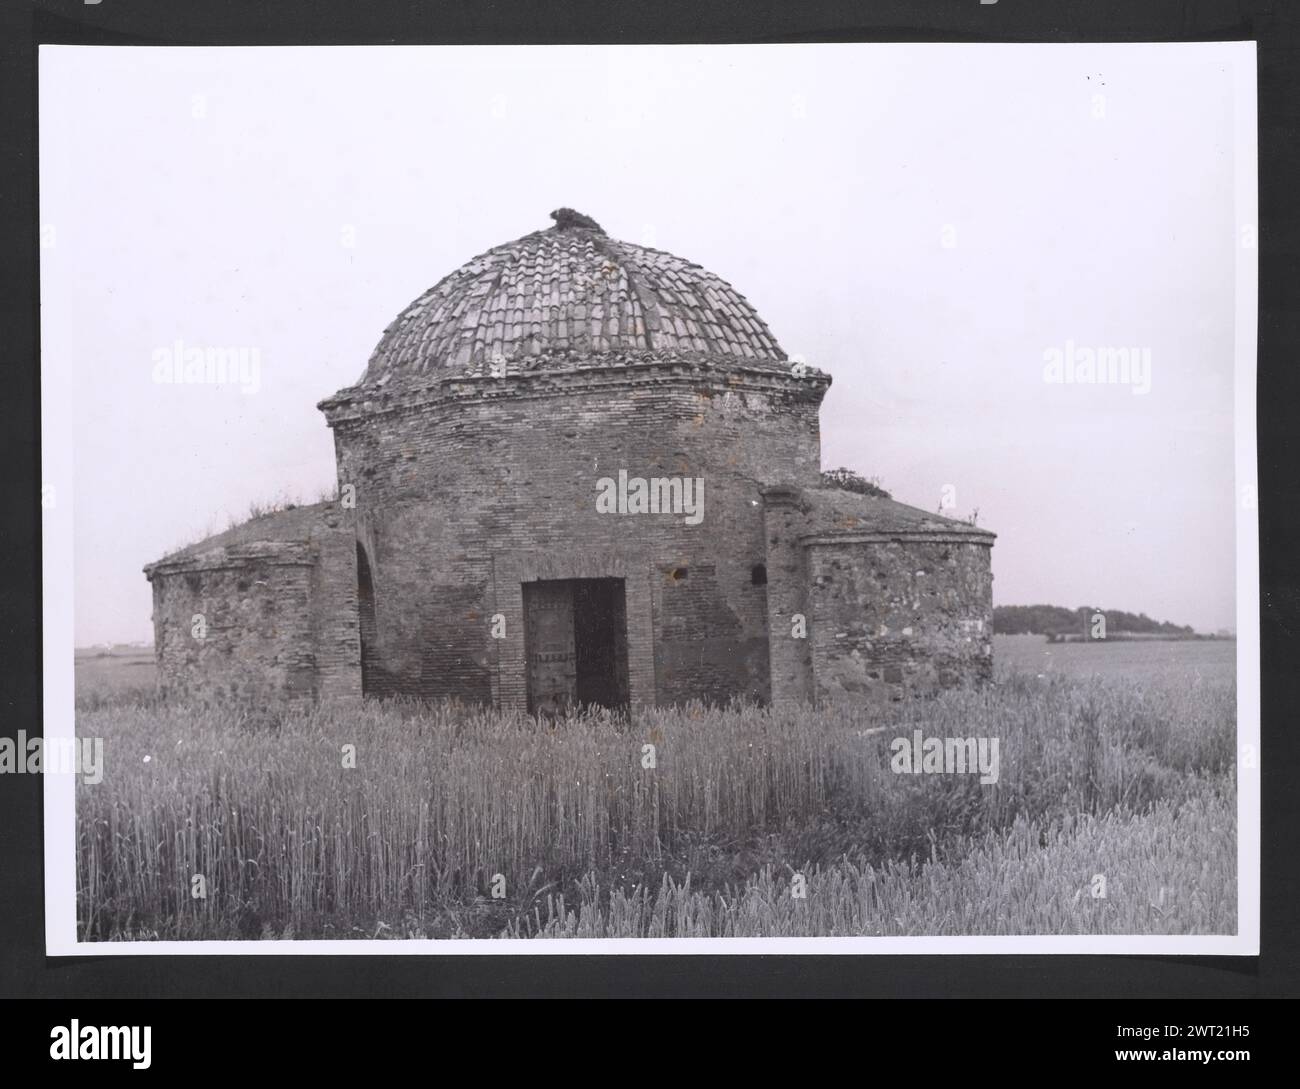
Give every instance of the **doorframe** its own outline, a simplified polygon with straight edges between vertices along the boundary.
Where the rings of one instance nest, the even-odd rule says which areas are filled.
[[[521,586],[524,607],[523,622],[525,653],[525,681],[529,695],[528,712],[537,716],[543,692],[532,688],[534,681],[538,680],[537,659],[543,648],[533,642],[532,636],[542,623],[542,616],[533,612],[535,608],[558,607],[564,618],[559,631],[553,628],[548,633],[553,636],[562,636],[566,642],[569,653],[565,656],[563,673],[566,679],[566,710],[577,704],[577,647],[575,583],[568,580],[524,581]],[[562,648],[553,644],[544,647],[547,652],[553,652]]]
[[[628,704],[633,708],[655,705],[653,609],[653,565],[643,559],[632,560],[618,552],[574,549],[561,554],[532,551],[498,551],[493,553],[492,617],[501,616],[505,623],[505,638],[490,639],[494,652],[492,691],[494,704],[503,709],[527,713],[527,670],[523,584],[533,581],[608,578],[619,578],[624,581],[627,636]]]

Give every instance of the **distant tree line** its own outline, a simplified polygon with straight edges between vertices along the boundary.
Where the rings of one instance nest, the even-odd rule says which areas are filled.
[[[1134,614],[1119,610],[1082,607],[1076,609],[1047,605],[997,606],[994,610],[994,630],[999,634],[1019,634],[1060,635],[1087,632],[1094,614],[1100,612],[1105,618],[1107,632],[1177,635],[1194,635],[1192,627],[1153,620],[1144,613]]]

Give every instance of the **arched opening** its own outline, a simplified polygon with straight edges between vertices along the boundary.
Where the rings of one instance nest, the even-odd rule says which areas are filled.
[[[359,541],[356,546],[357,562],[357,592],[360,645],[361,686],[363,696],[372,692],[377,675],[376,665],[377,631],[373,584],[370,565],[364,548]]]
[[[767,570],[765,564],[756,564],[751,569],[751,584],[754,586],[765,586],[767,583]]]

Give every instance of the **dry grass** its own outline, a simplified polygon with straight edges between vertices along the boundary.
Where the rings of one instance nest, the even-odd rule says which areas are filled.
[[[1112,813],[1044,827],[1021,818],[1004,834],[989,833],[956,862],[886,860],[879,868],[846,860],[806,874],[806,897],[793,896],[793,872],[766,867],[734,894],[702,893],[665,875],[659,888],[616,889],[604,896],[594,880],[583,882],[573,908],[557,895],[510,927],[510,936],[604,938],[1025,934],[1227,934],[1236,933],[1235,806],[1232,797],[1210,789],[1181,806],[1162,800],[1145,817]],[[1105,896],[1094,895],[1093,877],[1099,873],[1106,878]]]
[[[85,940],[131,938],[490,936],[506,933],[646,933],[647,919],[671,917],[673,933],[1088,933],[1099,925],[1143,933],[1234,930],[1231,788],[1235,728],[1232,684],[1154,691],[1125,682],[1013,676],[993,687],[890,708],[783,713],[752,708],[656,710],[627,721],[603,715],[547,727],[524,718],[442,705],[335,705],[283,716],[272,729],[211,709],[132,703],[81,707],[77,732],[105,738],[106,770],[102,784],[78,787],[79,928]],[[888,741],[919,726],[929,736],[997,736],[1001,746],[1001,779],[995,787],[959,776],[897,776],[888,771]],[[1112,887],[1104,907],[1069,899],[1096,872],[1107,872]],[[1180,908],[1168,913],[1147,908],[1153,873]],[[809,900],[786,904],[792,869],[809,875]],[[656,745],[657,767],[642,768],[642,745]],[[206,878],[207,898],[190,896],[194,874]],[[344,745],[356,745],[356,768],[343,767]],[[491,896],[496,874],[504,876],[505,897]],[[1103,848],[1115,862],[1086,861]]]

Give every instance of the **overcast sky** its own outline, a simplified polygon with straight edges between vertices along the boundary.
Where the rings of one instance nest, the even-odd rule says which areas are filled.
[[[333,439],[315,402],[358,379],[384,326],[413,298],[478,252],[550,224],[548,211],[566,204],[597,218],[610,235],[668,250],[717,272],[753,302],[783,346],[834,376],[822,413],[823,463],[878,476],[897,499],[935,511],[948,488],[955,513],[996,531],[994,603],[1117,607],[1209,630],[1235,625],[1232,388],[1235,259],[1232,46],[889,46],[679,48],[119,49],[44,47],[41,54],[42,363],[69,375],[75,395],[75,611],[77,644],[151,639],[151,598],[141,565],[284,494],[312,500],[333,484]],[[258,390],[154,382],[158,351],[183,345],[256,348],[260,365]],[[1149,350],[1150,381],[1088,385],[1045,380],[1048,359],[1073,347],[1076,364],[1090,348]]]

